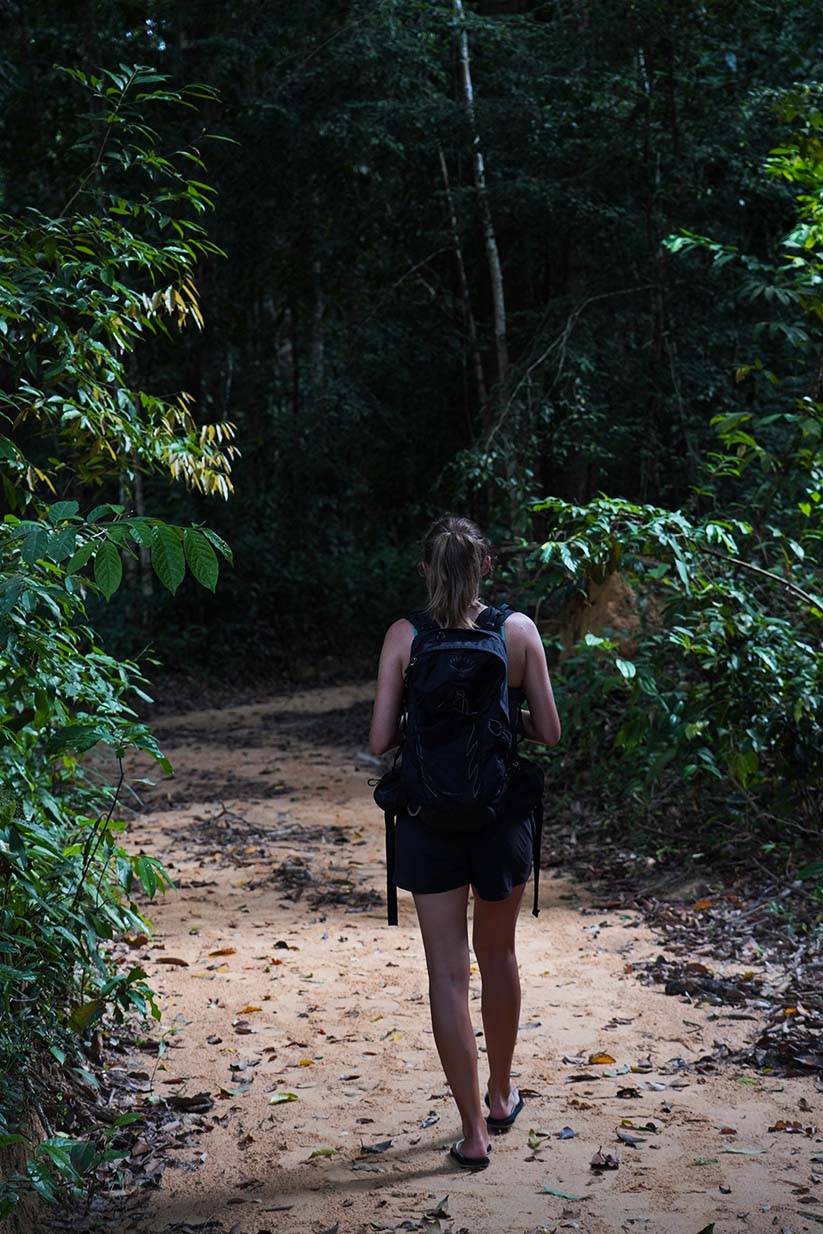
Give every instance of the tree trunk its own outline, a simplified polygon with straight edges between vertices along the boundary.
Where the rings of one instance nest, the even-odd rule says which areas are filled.
[[[144,597],[150,601],[154,593],[154,579],[149,548],[141,545],[139,552],[141,588]],[[135,512],[140,517],[145,517],[145,505],[143,476],[135,462],[133,489]],[[146,607],[142,612],[142,618],[145,623],[149,621],[149,611]]]
[[[477,128],[467,31],[462,0],[453,0],[454,11],[459,23],[459,54],[463,95],[472,135],[473,147],[474,180],[477,193],[491,285],[493,310],[497,378],[498,384],[502,386],[506,379],[508,370],[508,357],[506,311],[502,271],[486,184],[484,160]]]
[[[481,419],[485,417],[487,402],[487,393],[475,318],[472,309],[456,211],[448,174],[448,170],[442,147],[438,146],[438,151],[440,164],[445,190],[463,311],[464,323],[468,332],[471,358],[477,390]]]
[[[321,284],[321,263],[316,258],[312,264],[313,302],[311,325],[310,359],[312,380],[316,390],[322,385],[324,373],[325,347],[325,337],[324,322],[326,307],[326,303]]]

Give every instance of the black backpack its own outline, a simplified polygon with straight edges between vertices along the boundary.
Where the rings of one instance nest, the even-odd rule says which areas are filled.
[[[393,768],[379,781],[373,797],[385,813],[389,924],[397,924],[396,888],[393,881],[395,824],[397,815],[404,811],[435,828],[469,831],[485,827],[521,808],[523,817],[535,814],[535,902],[533,912],[537,916],[537,885],[539,865],[539,825],[542,821],[542,770],[517,757],[516,739],[519,717],[510,717],[506,651],[503,627],[510,608],[485,608],[472,628],[441,629],[426,612],[408,616],[415,630],[406,676],[401,737]]]

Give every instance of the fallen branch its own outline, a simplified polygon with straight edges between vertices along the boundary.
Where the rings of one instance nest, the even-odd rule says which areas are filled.
[[[777,574],[739,558],[704,547],[700,547],[699,551],[735,565],[772,580],[776,582],[798,598],[810,605],[823,609],[823,599],[806,592],[791,581]]]

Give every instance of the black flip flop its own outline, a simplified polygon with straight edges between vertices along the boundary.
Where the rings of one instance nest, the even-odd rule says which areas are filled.
[[[495,1118],[489,1115],[486,1120],[488,1129],[498,1132],[507,1130],[513,1126],[518,1116],[524,1107],[524,1100],[517,1089],[518,1100],[511,1112],[504,1118]],[[488,1107],[490,1105],[488,1094],[486,1094],[485,1101]]]
[[[455,1160],[460,1167],[472,1171],[478,1171],[486,1169],[490,1164],[490,1158],[488,1155],[481,1157],[469,1157],[464,1155],[459,1149],[459,1145],[463,1143],[462,1139],[452,1144],[449,1150],[449,1154],[453,1160]],[[486,1151],[491,1153],[491,1144]]]

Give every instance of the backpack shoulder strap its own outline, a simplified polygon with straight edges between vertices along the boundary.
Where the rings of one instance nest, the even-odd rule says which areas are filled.
[[[492,606],[488,606],[477,618],[476,625],[482,629],[492,630],[498,633],[502,634],[504,625],[507,618],[514,611],[508,604],[502,604],[498,607]]]
[[[405,619],[409,621],[413,628],[415,637],[422,632],[432,630],[439,628],[429,612],[426,610],[417,610],[404,614]]]

